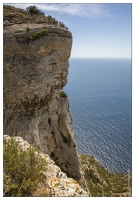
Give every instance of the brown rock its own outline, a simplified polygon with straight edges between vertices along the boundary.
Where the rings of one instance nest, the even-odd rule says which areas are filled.
[[[72,43],[72,34],[67,29],[56,26],[45,24],[47,23],[37,23],[33,20],[31,24],[31,19],[27,19],[25,24],[25,17],[20,18],[16,17],[16,12],[22,12],[17,10],[13,7],[4,7],[4,22],[6,26],[4,28],[4,101],[4,134],[11,135],[14,133],[22,132],[22,137],[31,144],[39,148],[45,153],[49,154],[62,169],[64,171],[77,180],[83,183],[83,178],[80,160],[76,146],[76,143],[72,126],[71,114],[69,110],[69,103],[67,98],[60,98],[59,93],[66,84],[67,80],[69,61]],[[28,26],[30,31],[26,31]],[[26,15],[25,11],[21,14]],[[19,19],[21,21],[15,21]]]

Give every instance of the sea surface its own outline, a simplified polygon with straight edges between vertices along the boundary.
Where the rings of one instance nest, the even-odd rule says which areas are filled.
[[[72,113],[73,125],[76,137],[78,149],[79,153],[83,154],[87,154],[95,157],[99,160],[100,164],[108,168],[111,172],[115,173],[119,172],[126,173],[132,173],[132,79],[132,67],[130,59],[75,59],[71,58],[69,62],[70,62],[68,81],[67,85],[64,88],[64,90],[68,96],[70,104],[70,109]]]

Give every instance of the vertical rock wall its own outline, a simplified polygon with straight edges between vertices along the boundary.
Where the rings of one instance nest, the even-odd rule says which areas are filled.
[[[73,129],[72,128],[72,123],[71,114],[69,110],[69,103],[67,98],[60,98],[59,95],[60,90],[66,85],[68,72],[70,54],[72,43],[72,34],[66,29],[50,25],[31,23],[12,23],[6,20],[4,28],[4,134],[12,135],[14,133],[22,132],[22,137],[31,144],[38,147],[40,149],[45,153],[49,154],[61,168],[65,172],[70,176],[81,182],[83,179],[80,161],[76,146],[76,142]],[[34,35],[38,36],[35,40],[31,39]],[[31,28],[29,32],[26,31],[27,27]],[[43,32],[46,34],[38,34]]]

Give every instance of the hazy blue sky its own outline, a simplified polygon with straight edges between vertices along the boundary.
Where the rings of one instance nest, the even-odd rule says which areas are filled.
[[[72,48],[71,57],[87,57],[120,58],[131,58],[131,30],[132,18],[131,20],[132,12],[132,5],[127,3],[117,3],[111,4],[113,3],[94,4],[90,3],[84,4],[75,3],[75,4],[64,3],[56,4],[51,3],[41,4],[17,4],[9,4],[21,8],[25,8],[31,5],[36,5],[40,9],[45,12],[46,15],[51,15],[60,21],[64,22],[64,23],[72,33],[73,37],[73,44]]]

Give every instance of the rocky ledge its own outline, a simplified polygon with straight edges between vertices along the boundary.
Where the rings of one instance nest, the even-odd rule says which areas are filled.
[[[89,196],[87,192],[83,190],[79,184],[72,178],[68,178],[66,174],[62,172],[60,168],[56,165],[54,161],[50,159],[50,158],[47,154],[39,153],[36,151],[35,150],[35,154],[41,157],[45,160],[47,164],[47,168],[45,172],[42,172],[43,179],[42,184],[40,182],[38,186],[37,184],[37,188],[35,191],[32,196],[37,197],[47,196],[56,197],[71,197],[78,196],[87,197]],[[21,137],[17,136],[18,137],[14,137],[15,141],[18,143],[19,147],[19,148],[23,149],[23,151],[27,150],[30,146],[30,144]],[[11,138],[10,136],[6,135],[4,135],[4,143],[6,144]],[[6,190],[8,190],[8,184],[6,187]]]

